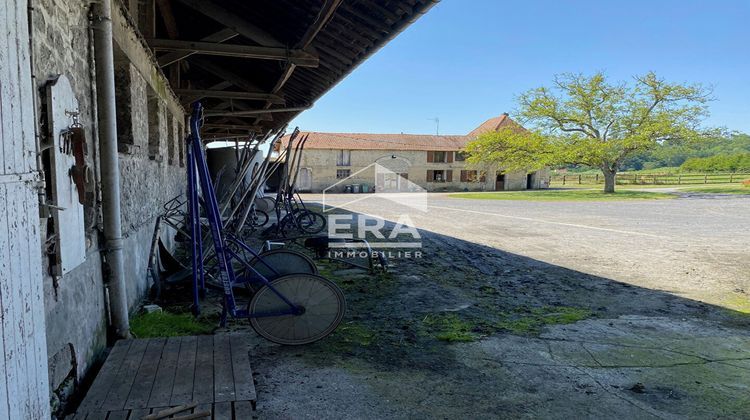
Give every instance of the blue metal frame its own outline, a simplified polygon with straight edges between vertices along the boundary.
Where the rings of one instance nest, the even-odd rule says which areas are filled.
[[[200,313],[200,297],[205,291],[205,278],[200,215],[201,202],[198,193],[199,186],[203,196],[203,205],[211,232],[218,267],[218,271],[224,296],[221,324],[225,325],[227,313],[236,318],[251,318],[301,314],[301,308],[295,305],[271,285],[270,281],[249,264],[243,257],[230,248],[226,248],[227,243],[232,243],[249,252],[277,274],[275,270],[263,260],[261,256],[235,236],[223,233],[223,225],[216,196],[207,165],[200,134],[202,122],[202,105],[195,101],[190,121],[191,132],[188,138],[187,157],[188,202],[191,243],[192,276],[194,313]],[[237,309],[232,286],[247,283],[260,283],[266,286],[288,305],[289,309],[271,312],[248,313],[248,310]],[[233,259],[238,261],[247,269],[253,272],[253,276],[238,279],[231,263]]]

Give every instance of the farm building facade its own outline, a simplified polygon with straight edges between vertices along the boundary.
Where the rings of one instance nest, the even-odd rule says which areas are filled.
[[[319,192],[348,192],[353,190],[384,192],[405,192],[417,189],[429,191],[497,191],[547,188],[549,173],[546,169],[535,171],[506,171],[500,166],[477,166],[467,164],[463,150],[469,141],[486,132],[520,126],[505,113],[486,121],[465,136],[441,135],[380,134],[302,132],[301,138],[306,138],[300,164],[300,171],[297,178],[297,186],[300,191]]]
[[[205,105],[205,139],[228,139],[277,131],[435,4],[430,0],[390,1],[298,0],[244,2],[239,0],[119,0],[105,1],[55,0],[6,0],[0,7],[4,30],[0,34],[0,87],[1,103],[0,196],[5,208],[0,217],[0,301],[3,356],[0,360],[0,372],[8,379],[0,384],[0,418],[40,419],[63,413],[67,398],[76,391],[113,340],[129,336],[129,316],[147,294],[152,281],[147,272],[155,222],[165,202],[185,192],[186,106],[199,98]],[[162,230],[160,234],[167,247],[173,246],[174,231]]]

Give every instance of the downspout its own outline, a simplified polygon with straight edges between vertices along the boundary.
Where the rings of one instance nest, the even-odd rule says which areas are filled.
[[[99,124],[99,140],[103,226],[105,239],[106,264],[109,268],[108,285],[111,318],[114,335],[119,338],[128,338],[130,334],[123,259],[123,245],[121,223],[120,187],[117,139],[114,70],[112,25],[110,0],[102,0],[94,4],[93,22],[95,48],[97,105]]]

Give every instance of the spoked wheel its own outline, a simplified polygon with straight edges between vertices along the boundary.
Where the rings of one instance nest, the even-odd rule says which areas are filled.
[[[296,220],[297,224],[302,231],[306,233],[313,234],[319,233],[321,231],[326,227],[326,218],[322,215],[318,213],[310,211],[302,211],[296,216]]]
[[[251,325],[258,334],[273,342],[286,345],[300,345],[312,343],[325,337],[335,330],[344,316],[346,305],[343,293],[335,283],[320,276],[307,274],[293,274],[273,280],[269,285],[300,309],[300,314],[250,318]],[[257,291],[250,302],[248,309],[250,314],[286,311],[289,307],[267,284]]]
[[[261,227],[265,225],[269,220],[268,214],[264,211],[255,209],[257,210],[252,212],[251,217],[251,223],[253,227]]]
[[[290,274],[318,274],[318,269],[314,262],[307,256],[298,252],[282,249],[278,249],[264,252],[250,262],[250,266],[256,270],[268,280],[272,280],[276,278]],[[274,269],[278,274],[274,273]]]
[[[267,209],[262,209],[265,211],[270,213],[270,212],[274,210],[276,206],[276,202],[274,198],[268,197],[262,197],[260,200],[264,202]]]

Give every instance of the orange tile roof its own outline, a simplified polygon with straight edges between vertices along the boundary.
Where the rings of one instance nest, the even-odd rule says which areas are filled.
[[[511,124],[521,127],[508,117],[506,113],[502,115],[488,120],[467,135],[430,135],[396,134],[344,133],[301,132],[298,140],[308,136],[304,149],[333,149],[356,150],[391,150],[440,151],[457,151],[463,149],[467,143],[480,134],[490,131],[494,131],[500,128]],[[289,136],[284,136],[281,140],[281,147],[287,147]]]
[[[472,137],[476,137],[487,132],[493,131],[497,131],[501,128],[509,127],[510,128],[519,129],[517,128],[523,129],[523,127],[519,124],[510,118],[506,112],[497,117],[492,118],[487,120],[478,127],[470,132],[468,136]]]

